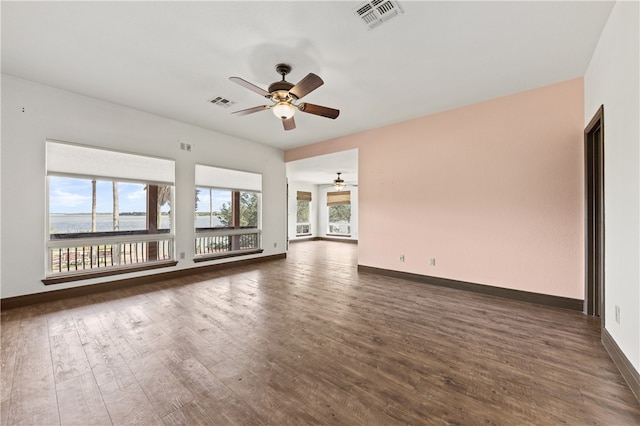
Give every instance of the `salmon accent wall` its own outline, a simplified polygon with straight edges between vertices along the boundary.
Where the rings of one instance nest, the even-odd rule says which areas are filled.
[[[358,263],[362,265],[544,294],[580,299],[584,299],[584,237],[583,134],[584,98],[582,77],[571,80],[404,122],[286,151],[285,162],[355,148],[359,148],[359,221],[360,227]],[[430,258],[435,258],[435,265],[430,265]]]

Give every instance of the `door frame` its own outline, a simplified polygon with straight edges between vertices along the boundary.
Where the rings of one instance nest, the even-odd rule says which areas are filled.
[[[585,290],[584,313],[591,316],[600,316],[601,322],[601,328],[605,328],[605,277],[604,270],[605,266],[604,257],[605,223],[604,218],[604,127],[604,106],[602,104],[584,130],[585,190]]]

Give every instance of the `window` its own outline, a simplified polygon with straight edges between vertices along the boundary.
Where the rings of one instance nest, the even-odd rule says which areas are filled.
[[[351,212],[350,191],[336,191],[327,193],[328,219],[328,235],[345,236],[350,236],[351,229],[350,228]]]
[[[296,234],[298,236],[311,235],[310,218],[310,206],[312,198],[311,192],[297,191],[297,207]]]
[[[47,218],[48,222],[46,250],[47,254],[47,278],[45,284],[68,281],[156,267],[164,261],[174,265],[172,205],[174,164],[172,160],[161,159],[47,140]]]
[[[218,257],[224,257],[261,252],[260,233],[260,209],[261,175],[253,173],[237,171],[201,165],[196,165],[196,191],[195,224],[196,231],[195,246],[196,261],[202,261]]]

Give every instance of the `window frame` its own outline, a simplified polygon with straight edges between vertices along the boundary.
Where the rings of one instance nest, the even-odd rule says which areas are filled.
[[[213,186],[196,185],[196,195],[198,190],[216,190],[231,191],[231,225],[222,227],[197,227],[197,212],[194,210],[194,229],[195,233],[194,244],[194,263],[203,262],[218,259],[263,253],[262,242],[262,196],[261,191],[224,188]],[[241,198],[243,193],[250,193],[256,195],[257,225],[241,226]],[[242,244],[250,244],[256,247],[242,248]],[[223,245],[222,249],[216,248],[215,245]],[[223,248],[226,244],[228,249]]]
[[[298,190],[296,200],[296,237],[309,236],[313,235],[311,223],[312,213],[312,201],[311,192],[299,191]],[[306,222],[299,222],[298,219],[299,211],[301,202],[307,203],[306,204],[308,219]],[[303,226],[302,227],[306,226],[307,228],[306,232],[299,232],[299,227]]]
[[[347,190],[343,190],[339,191],[327,192],[327,208],[326,212],[327,216],[326,227],[326,235],[333,237],[342,237],[347,238],[351,237],[351,205],[351,191]],[[340,205],[349,205],[349,220],[347,224],[348,229],[347,233],[331,232],[332,222],[330,221],[331,213],[331,208]]]
[[[175,220],[173,211],[169,218],[169,229],[160,229],[156,226],[149,226],[157,216],[161,206],[157,206],[157,189],[161,186],[154,182],[114,177],[80,175],[72,173],[46,172],[45,234],[44,248],[45,276],[41,281],[46,285],[56,284],[174,266],[178,263],[175,257]],[[146,186],[146,229],[140,230],[108,231],[52,234],[50,230],[51,213],[51,187],[50,178],[56,176],[82,180],[92,180],[105,182],[134,183]],[[171,187],[169,204],[174,207],[175,185],[167,183],[162,184]],[[104,149],[87,146],[95,151],[98,156]],[[58,268],[54,267],[57,249]],[[129,264],[126,260],[128,244]],[[132,252],[135,247],[135,263]],[[153,188],[155,188],[155,198],[153,198]],[[103,259],[99,259],[102,250]],[[158,252],[163,253],[160,259]],[[135,154],[139,157],[146,156]]]

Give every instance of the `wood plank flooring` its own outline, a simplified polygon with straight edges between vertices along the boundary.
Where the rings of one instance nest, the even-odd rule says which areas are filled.
[[[640,406],[601,345],[597,320],[577,313],[357,272],[357,245],[325,241],[293,243],[287,258],[95,295],[2,311],[1,425],[177,424],[232,425],[338,424],[351,425],[431,424],[490,425],[640,425]]]

